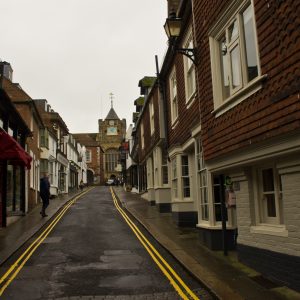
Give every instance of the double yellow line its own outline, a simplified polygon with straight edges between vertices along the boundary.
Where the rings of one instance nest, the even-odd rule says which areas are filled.
[[[83,193],[82,193],[67,203],[55,218],[51,222],[47,227],[29,247],[25,251],[17,260],[0,279],[0,297],[5,290],[18,274],[21,270],[25,264],[33,254],[35,251],[50,233],[69,208],[82,196],[92,189],[89,189]]]
[[[199,299],[188,287],[178,275],[164,259],[158,252],[154,247],[133,222],[127,215],[124,210],[120,207],[115,194],[113,188],[111,188],[111,192],[115,206],[141,243],[154,261],[163,273],[168,279],[181,298],[185,300],[194,299],[194,300]]]

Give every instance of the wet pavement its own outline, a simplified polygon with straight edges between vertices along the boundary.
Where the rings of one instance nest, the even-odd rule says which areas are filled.
[[[115,206],[109,189],[105,187],[96,187],[78,199],[71,205],[39,246],[26,262],[20,271],[5,290],[1,298],[5,300],[26,299],[34,300],[43,299],[152,299],[182,299],[175,290],[168,279],[151,258],[140,241],[135,235]],[[156,250],[169,264],[182,280],[200,299],[207,300],[214,299],[199,282],[193,277],[163,248],[136,222],[132,221]],[[46,227],[30,239],[11,257],[0,268],[1,277],[16,262],[48,227]]]

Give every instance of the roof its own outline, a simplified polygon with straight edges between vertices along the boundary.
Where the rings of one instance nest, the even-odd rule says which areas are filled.
[[[109,112],[106,118],[104,119],[109,120],[120,120],[115,111],[113,108],[114,107],[112,107]]]
[[[3,88],[13,103],[14,102],[18,101],[19,102],[27,102],[32,100],[32,99],[21,87],[18,83],[14,83],[7,79],[8,78],[3,77],[2,80]]]
[[[140,97],[138,98],[134,101],[134,105],[139,106],[143,106],[144,104],[145,98],[144,97]]]
[[[141,87],[151,87],[154,83],[156,79],[156,77],[146,76],[142,78],[139,82],[138,86]]]
[[[83,145],[87,147],[99,146],[99,142],[96,140],[97,136],[97,133],[72,133],[72,134],[76,141]]]

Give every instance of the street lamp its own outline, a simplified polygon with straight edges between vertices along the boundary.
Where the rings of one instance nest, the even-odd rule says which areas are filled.
[[[164,26],[165,31],[168,37],[169,41],[173,49],[173,50],[186,56],[193,61],[194,65],[195,63],[195,49],[193,48],[177,48],[175,44],[175,40],[180,34],[182,23],[182,19],[177,17],[175,12],[171,12],[169,18],[167,18],[165,23]]]

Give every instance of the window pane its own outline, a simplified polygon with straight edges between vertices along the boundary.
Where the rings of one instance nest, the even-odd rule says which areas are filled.
[[[162,168],[162,176],[163,178],[162,177],[163,184],[168,184],[168,169],[167,165],[164,165]]]
[[[204,220],[208,220],[209,218],[208,209],[208,205],[204,205],[203,207],[202,205],[202,219]]]
[[[183,193],[184,197],[190,197],[190,184],[189,179],[190,178],[187,177],[183,178]]]
[[[236,19],[233,24],[229,27],[229,42],[231,42],[235,40],[238,36],[238,24]]]
[[[230,53],[231,62],[232,78],[232,88],[234,89],[239,86],[240,86],[241,82],[240,73],[241,68],[240,61],[240,52],[239,47],[237,44]]]
[[[262,171],[263,183],[263,191],[266,192],[274,191],[274,181],[273,170],[271,167],[270,169],[266,169]]]
[[[275,195],[273,194],[267,194],[266,196],[265,194],[265,199],[267,202],[267,213],[268,217],[276,217],[276,210],[275,199]]]
[[[258,76],[258,67],[255,42],[254,28],[253,15],[253,11],[251,6],[249,6],[243,13],[243,22],[245,39],[246,47],[247,65],[248,81],[250,81],[256,77]]]
[[[215,215],[216,221],[222,221],[221,209],[221,205],[219,204],[217,205],[215,205]]]
[[[230,94],[229,79],[229,70],[228,61],[227,48],[225,36],[220,42],[220,47],[222,70],[221,69],[222,77],[223,94],[223,98],[228,98]]]

